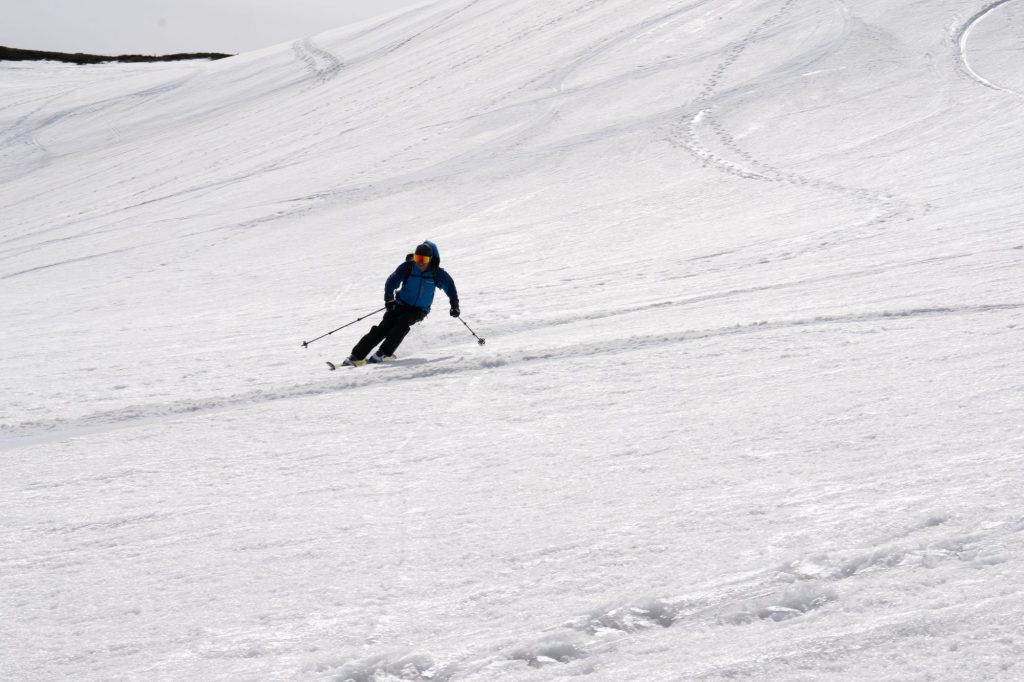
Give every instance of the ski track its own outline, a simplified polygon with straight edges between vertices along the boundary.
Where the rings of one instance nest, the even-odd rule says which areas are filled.
[[[309,37],[292,43],[293,53],[317,85],[323,85],[337,77],[344,67],[343,62],[333,54],[317,46]]]
[[[337,682],[418,681],[447,682],[533,678],[532,669],[549,669],[547,678],[560,679],[597,673],[617,654],[648,654],[672,637],[713,632],[738,632],[733,638],[753,647],[729,644],[730,634],[717,636],[729,648],[728,653],[705,657],[677,657],[675,670],[650,668],[649,675],[676,675],[670,679],[738,678],[757,679],[758,668],[767,662],[789,666],[795,675],[821,675],[834,660],[907,639],[907,631],[925,621],[968,623],[971,614],[1020,599],[1019,587],[1008,581],[1000,591],[990,590],[984,599],[971,601],[948,590],[935,609],[924,614],[923,599],[898,612],[888,611],[886,603],[864,600],[864,584],[875,581],[905,589],[927,590],[931,584],[907,575],[939,569],[971,584],[993,579],[980,571],[1017,559],[1010,548],[1019,547],[1024,536],[1024,517],[1018,509],[1005,506],[998,511],[986,510],[983,517],[963,519],[940,511],[895,529],[871,531],[872,538],[863,544],[836,548],[837,543],[830,537],[828,547],[794,549],[771,560],[757,559],[742,572],[734,568],[708,575],[695,584],[674,581],[658,586],[640,583],[640,591],[607,603],[596,597],[583,605],[556,609],[556,615],[513,632],[480,637],[479,631],[463,633],[467,641],[455,643],[453,634],[438,635],[446,644],[427,640],[424,635],[386,638],[388,634],[402,635],[393,624],[405,605],[398,599],[380,598],[365,619],[369,626],[368,646],[378,641],[401,641],[399,648],[386,650],[362,648],[363,654],[332,655],[331,649],[304,649],[300,663],[287,669],[295,678],[331,679]],[[471,351],[427,359],[409,357],[383,366],[336,371],[302,384],[271,385],[262,389],[162,402],[146,402],[65,419],[55,418],[0,425],[0,451],[9,451],[8,457],[36,457],[40,452],[17,452],[22,448],[124,429],[262,406],[279,401],[335,395],[352,390],[400,385],[390,382],[451,377],[461,378],[459,396],[438,408],[438,414],[455,415],[466,411],[494,370],[542,371],[546,362],[556,372],[590,363],[600,370],[615,366],[615,355],[677,347],[702,341],[760,334],[785,334],[800,330],[837,328],[893,321],[902,329],[929,319],[963,316],[1012,316],[1015,323],[1024,304],[1011,289],[1002,289],[1003,302],[992,301],[985,293],[972,298],[973,304],[909,307],[798,318],[755,321],[703,329],[686,329],[630,336],[625,324],[601,341],[581,341],[574,334],[554,335],[546,347],[521,351],[510,342],[503,351],[500,339],[502,331],[511,337],[534,331],[735,297],[773,291],[793,291],[809,285],[835,283],[838,288],[856,278],[900,272],[907,275],[922,264],[952,261],[998,250],[964,253],[959,243],[955,253],[914,260],[899,260],[896,254],[874,258],[869,267],[826,275],[819,270],[807,278],[808,270],[774,273],[770,278],[738,283],[685,298],[664,296],[656,302],[619,301],[622,307],[584,312],[563,308],[546,319],[520,320],[485,335],[499,341],[478,354]],[[751,14],[753,27],[741,41],[726,46],[724,56],[704,82],[698,96],[681,113],[679,108],[653,117],[633,119],[602,131],[579,134],[580,143],[654,124],[659,132],[669,128],[673,156],[687,159],[686,152],[710,171],[781,188],[791,186],[836,195],[877,210],[877,215],[865,224],[808,228],[796,239],[791,236],[747,242],[740,247],[723,249],[723,244],[709,246],[716,252],[688,259],[702,261],[739,254],[709,271],[730,270],[796,258],[862,240],[876,239],[882,230],[856,229],[900,218],[913,219],[922,208],[879,189],[853,187],[796,173],[746,151],[721,121],[730,97],[740,88],[761,87],[768,79],[762,76],[725,93],[718,86],[744,56],[749,46],[770,37],[772,30],[799,4],[798,0],[777,0],[744,10],[775,12],[766,18]],[[294,208],[246,221],[236,218],[220,226],[189,230],[188,234],[169,234],[157,240],[101,252],[69,253],[62,260],[0,275],[1,280],[64,265],[215,233],[220,240],[229,240],[253,227],[289,216],[299,216],[313,210],[309,200],[328,200],[338,205],[367,201],[445,180],[483,165],[487,158],[498,155],[539,155],[557,148],[567,148],[568,140],[540,148],[522,149],[552,128],[569,99],[590,89],[602,88],[627,74],[574,90],[565,87],[572,75],[641,34],[707,4],[710,0],[699,0],[683,7],[658,7],[661,14],[630,25],[591,41],[556,68],[541,74],[511,94],[497,99],[476,117],[483,118],[501,112],[522,112],[521,123],[475,149],[439,155],[422,169],[390,175],[374,183],[358,182],[296,199]],[[117,538],[102,537],[118,529],[144,528],[155,522],[169,526],[164,536],[146,537],[149,543],[180,547],[191,539],[182,535],[179,518],[192,510],[180,505],[150,512],[138,506],[111,513],[62,517],[31,515],[25,530],[64,542],[76,534],[85,535],[88,543],[73,552],[57,541],[33,555],[15,551],[0,561],[0,570],[22,572],[34,580],[41,565],[55,567],[54,580],[66,582],[73,573],[58,570],[86,558],[101,568]],[[344,61],[307,38],[290,44],[296,64],[288,61],[288,69],[301,69],[299,87],[329,94],[358,66],[366,65],[371,73],[381,60],[422,38],[425,45],[433,31],[479,4],[480,0],[471,0],[454,8],[420,18],[420,8],[367,30],[366,35],[399,22],[409,33],[368,54]],[[469,68],[545,31],[560,33],[577,27],[569,21],[607,4],[608,0],[576,0],[571,9],[551,22],[534,24],[497,44],[485,46],[469,41],[458,50],[448,49],[455,40],[447,37],[442,50],[432,43],[422,50],[424,61],[441,62],[433,53],[447,53],[457,57],[444,63],[453,71]],[[18,147],[15,154],[28,159],[22,169],[46,166],[50,154],[37,135],[78,115],[94,115],[102,110],[102,101],[76,110],[60,111],[41,123],[37,114],[60,99],[59,95],[19,118],[8,134],[7,144]],[[410,587],[408,576],[416,567],[416,525],[402,522],[395,524],[388,557],[389,570],[382,570],[377,580],[381,594],[389,595]],[[70,246],[87,237],[118,232],[131,225],[131,220],[103,225],[72,235],[56,237],[73,222],[0,241],[0,261],[13,260],[35,249],[59,244]],[[957,29],[950,27],[946,36],[954,39],[956,52],[949,55],[965,90],[974,88],[971,80],[987,88],[1020,97],[1024,94],[995,85],[971,68],[967,52],[973,28],[990,13],[1013,0],[1000,0],[988,3]],[[169,186],[164,195],[141,201],[167,182],[151,184],[129,209],[165,200],[221,190],[257,174],[265,174],[292,165],[284,161],[274,161],[211,183],[198,183],[176,192]],[[73,481],[42,477],[26,486],[27,492],[58,489],[71,483],[125,480],[147,475],[167,475],[162,471],[130,466],[115,470],[83,469]],[[852,494],[880,482],[855,475],[798,493],[802,501],[822,502],[822,508],[844,495],[864,502],[867,496]],[[769,71],[770,78],[779,78],[829,55],[840,39],[819,44]],[[56,663],[76,662],[76,671],[87,674],[91,665],[100,665],[92,655],[104,645],[95,635],[84,646],[51,654]],[[182,658],[209,655],[196,633],[175,633],[174,650],[167,655]],[[541,561],[561,551],[600,552],[602,547],[569,542],[556,546],[538,546],[518,556]],[[256,540],[259,547],[301,547],[324,541],[281,533],[268,533]],[[402,519],[413,512],[408,486],[397,486],[388,498],[389,512]],[[210,633],[223,638],[223,656],[252,657],[271,650],[269,646],[237,647],[211,625]],[[951,469],[991,465],[972,453],[942,452],[948,458],[940,464]],[[444,77],[423,73],[422,63],[411,68],[417,88]],[[108,642],[107,656],[140,654],[115,640]],[[1012,442],[1006,446],[1004,464],[1024,466],[1024,454],[1012,452]],[[416,435],[411,432],[391,444],[395,452],[407,451]],[[97,612],[71,624],[89,623],[88,618],[104,617],[112,621],[117,615],[85,602]],[[783,622],[794,622],[782,644],[764,635],[778,632]],[[54,231],[56,236],[28,246],[13,245]],[[287,620],[272,633],[281,640],[289,636]],[[841,519],[841,503],[819,514]],[[379,163],[386,164],[416,148],[415,143]],[[961,625],[963,639],[983,636]],[[576,283],[583,284],[604,275],[581,275]],[[51,607],[64,625],[70,621],[56,605]],[[525,95],[530,99],[509,104],[507,98]],[[257,627],[248,622],[237,626],[247,633]],[[833,623],[843,617],[857,619],[850,625]],[[377,107],[380,101],[368,101],[352,106]],[[278,484],[266,497],[282,495]],[[268,618],[283,617],[267,606]],[[59,637],[48,645],[55,649],[63,643]],[[155,666],[152,655],[143,666]],[[299,660],[284,646],[279,650]],[[408,16],[416,17],[408,25],[402,24]],[[563,284],[545,284],[557,291]],[[270,638],[255,634],[262,644]],[[208,532],[205,525],[191,532]],[[846,6],[833,1],[847,15]],[[819,613],[830,617],[816,622]],[[167,612],[166,618],[175,618],[178,614]],[[481,14],[499,13],[494,8]],[[220,584],[233,577],[227,573]],[[855,667],[846,674],[856,675]],[[661,635],[665,640],[651,642]],[[864,521],[864,516],[849,521]]]
[[[607,311],[562,316],[557,321],[545,320],[532,321],[524,320],[518,322],[516,331],[520,333],[557,326],[647,312],[669,308],[691,306],[695,304],[729,299],[750,294],[801,288],[810,285],[847,281],[863,277],[869,277],[902,269],[918,267],[922,265],[951,261],[969,257],[972,254],[958,254],[911,261],[912,262],[886,264],[882,266],[818,277],[797,279],[789,281],[725,290],[665,301],[659,301]],[[804,254],[799,252],[789,258]],[[750,264],[744,264],[739,267],[746,267]]]
[[[408,363],[409,371],[400,372],[401,364],[391,368],[361,368],[337,371],[331,379],[272,390],[261,389],[245,393],[166,403],[143,404],[87,415],[77,419],[38,420],[0,426],[0,452],[37,444],[158,422],[171,418],[228,411],[251,405],[316,396],[363,388],[384,382],[413,380],[469,372],[484,371],[527,363],[601,356],[722,337],[765,333],[806,327],[844,325],[900,319],[956,315],[973,315],[1024,309],[1024,302],[999,303],[915,308],[751,323],[719,328],[623,338],[617,342],[604,341],[572,344],[522,354],[514,358],[498,354],[474,360],[448,357],[432,362]]]
[[[438,29],[449,23],[458,16],[466,12],[480,2],[480,0],[471,0],[467,4],[449,12],[436,21],[409,36],[371,53],[362,61],[373,61],[388,56],[401,49],[425,35],[431,35]]]
[[[546,132],[559,117],[560,109],[574,92],[565,89],[565,82],[574,74],[610,51],[641,34],[706,5],[710,0],[698,1],[626,27],[584,49],[565,66],[527,83],[513,93],[521,96],[523,92],[537,92],[539,96],[511,105],[501,104],[509,95],[490,103],[483,112],[472,117],[479,118],[499,113],[509,108],[531,110],[540,108],[531,117],[511,131],[468,152],[463,152],[411,172],[390,176],[383,180],[344,186],[300,197],[296,201],[323,201],[331,205],[350,205],[398,194],[447,179],[492,158],[509,156]],[[554,20],[522,32],[511,38],[476,55],[464,58],[450,66],[451,70],[463,69],[503,50],[508,50],[532,35],[550,30],[585,15],[599,6],[606,4],[607,0],[590,0],[571,12]],[[421,88],[440,76],[436,75],[417,83],[416,87]],[[449,20],[450,16],[438,22],[437,27]],[[564,143],[558,143],[557,147],[564,150]],[[474,2],[459,11],[468,10]],[[448,125],[450,121],[434,125]],[[660,114],[652,120],[661,120]]]
[[[66,109],[37,122],[32,120],[36,114],[54,102],[67,96],[67,92],[62,92],[43,103],[40,107],[24,116],[12,126],[0,140],[0,148],[6,147],[10,141],[29,141],[45,154],[47,151],[46,147],[38,141],[38,136],[47,129],[64,122],[73,120],[82,116],[95,115],[114,108],[124,107],[126,103],[131,107],[140,106],[149,101],[172,93],[182,88],[196,76],[197,71],[185,76],[179,76],[159,85],[153,86],[137,92]],[[116,139],[120,140],[118,133],[111,129]]]
[[[524,124],[487,144],[433,163],[424,168],[388,177],[384,180],[362,183],[326,190],[298,198],[298,201],[325,201],[332,205],[350,205],[357,202],[365,202],[400,193],[448,178],[461,172],[475,163],[510,152],[547,129],[556,118],[560,102],[555,100]],[[403,47],[423,34],[442,26],[459,14],[467,11],[480,0],[474,0],[467,5],[447,15],[434,24],[380,53],[371,55],[364,59],[380,59]],[[448,67],[451,72],[484,58],[485,54],[464,59]],[[421,88],[440,77],[436,74],[417,83],[414,88]],[[508,41],[505,48],[517,41]],[[402,152],[408,152],[413,146],[405,148]],[[391,159],[384,159],[379,163],[386,163]],[[562,80],[570,74],[567,70]]]
[[[750,46],[758,41],[790,12],[797,0],[787,0],[775,12],[749,31],[745,37],[729,47],[726,57],[718,64],[704,83],[696,99],[685,107],[686,113],[672,125],[668,140],[672,146],[683,149],[703,166],[713,168],[723,173],[744,179],[813,189],[840,195],[859,203],[866,203],[876,206],[879,213],[871,224],[885,223],[902,216],[911,217],[927,211],[929,207],[914,207],[910,201],[898,198],[888,192],[859,187],[854,187],[812,177],[780,168],[745,151],[715,116],[716,101],[725,98],[719,91],[719,84]],[[845,4],[838,4],[843,20],[842,32],[827,45],[819,46],[793,58],[772,72],[773,81],[782,75],[806,69],[836,49],[847,35],[849,28],[849,12]],[[702,131],[706,131],[732,158],[716,152],[702,138]]]
[[[966,21],[960,28],[955,31],[953,36],[957,60],[963,71],[969,78],[986,87],[994,90],[1013,95],[1020,98],[1024,98],[1024,93],[1019,92],[999,85],[987,79],[972,68],[967,53],[970,34],[978,23],[998,8],[1016,0],[997,0],[986,5]]]
[[[68,96],[69,92],[63,91],[49,99],[39,108],[25,115],[14,124],[0,143],[0,150],[12,148],[11,141],[19,142],[21,147],[31,146],[29,166],[21,165],[24,161],[14,165],[11,171],[13,175],[9,178],[0,175],[0,183],[25,176],[48,165],[51,160],[50,151],[37,139],[43,132],[60,124],[74,121],[84,116],[94,116],[121,107],[135,108],[150,104],[153,100],[176,92],[184,88],[200,71],[196,69],[183,76],[170,77],[167,81],[136,92],[67,108],[51,115],[41,121],[33,120],[36,114],[53,103]],[[16,235],[0,240],[1,245],[56,232],[66,228],[65,224],[59,223],[25,235]],[[25,196],[0,208],[11,210],[21,204],[34,202],[52,191],[48,186],[38,193]],[[112,139],[116,144],[121,142],[121,135],[116,129],[103,121]]]
[[[937,514],[883,537],[869,546],[802,556],[778,565],[693,587],[686,595],[639,597],[603,605],[514,643],[492,643],[468,654],[439,656],[416,648],[345,662],[325,661],[309,666],[306,671],[330,675],[340,682],[388,679],[448,682],[476,675],[483,678],[519,661],[533,668],[569,664],[616,651],[633,638],[670,628],[697,630],[727,626],[740,627],[760,622],[777,623],[804,616],[820,609],[833,608],[860,577],[885,580],[885,574],[954,565],[977,569],[1006,562],[1005,547],[1020,542],[1024,527],[1024,517],[1016,516],[988,519],[976,526],[954,529],[950,516]],[[898,636],[903,622],[884,622],[865,632],[839,640],[811,635],[816,653],[847,654],[851,649]],[[953,608],[968,609],[970,604]],[[717,672],[709,668],[704,674]]]

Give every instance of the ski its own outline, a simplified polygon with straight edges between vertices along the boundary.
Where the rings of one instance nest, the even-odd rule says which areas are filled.
[[[377,359],[376,356],[371,356],[365,359],[359,360],[353,360],[346,358],[343,362],[337,363],[327,361],[326,363],[332,372],[340,367],[361,367],[368,364],[375,365],[393,364],[399,359],[394,355],[390,355]]]
[[[372,363],[367,360],[358,361],[355,365],[346,360],[339,363],[329,362],[326,363],[332,371],[338,369],[345,367],[361,367],[365,365],[383,367],[391,367],[395,368],[406,367],[413,367],[430,363],[443,362],[454,360],[455,356],[450,355],[436,358],[410,357],[397,358],[379,363]]]
[[[353,361],[347,359],[339,363],[328,361],[326,363],[331,371],[336,370],[341,367],[360,367],[368,363],[366,360],[359,360]]]

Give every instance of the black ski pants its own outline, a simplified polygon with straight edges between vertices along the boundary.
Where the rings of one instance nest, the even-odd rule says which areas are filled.
[[[378,350],[382,356],[393,355],[408,333],[412,325],[420,321],[426,317],[426,311],[414,307],[398,305],[395,309],[386,312],[380,323],[371,328],[352,349],[352,356],[356,359],[365,359],[377,345],[382,344]]]

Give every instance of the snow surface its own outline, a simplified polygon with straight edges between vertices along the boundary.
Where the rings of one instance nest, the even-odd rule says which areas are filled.
[[[1024,677],[1024,40],[1024,2],[777,0],[457,0],[212,63],[117,65],[0,64],[0,497],[0,666],[4,680],[517,680],[1016,680]],[[464,318],[487,344],[446,315],[444,298],[401,347],[396,365],[328,372],[372,322],[366,320],[302,349],[301,343],[380,307],[384,277],[425,237],[436,241],[461,293]]]

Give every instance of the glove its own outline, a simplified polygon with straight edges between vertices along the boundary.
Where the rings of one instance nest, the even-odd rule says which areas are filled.
[[[452,304],[450,311],[450,315],[455,318],[458,318],[460,315],[460,310],[458,304]]]
[[[385,299],[385,306],[386,310],[390,312],[394,310],[396,306],[395,299]]]

